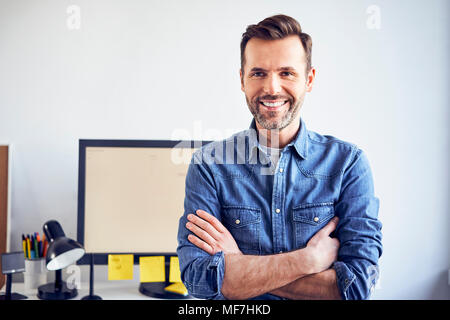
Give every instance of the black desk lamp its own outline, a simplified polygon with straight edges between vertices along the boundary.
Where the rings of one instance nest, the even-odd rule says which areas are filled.
[[[55,282],[42,285],[38,288],[38,298],[46,300],[58,300],[71,299],[77,295],[77,288],[68,288],[66,282],[62,281],[62,269],[74,263],[84,255],[85,251],[83,247],[77,242],[66,237],[61,225],[56,220],[50,220],[44,224],[43,229],[45,235],[49,242],[49,245],[46,256],[46,265],[48,270],[55,270]]]

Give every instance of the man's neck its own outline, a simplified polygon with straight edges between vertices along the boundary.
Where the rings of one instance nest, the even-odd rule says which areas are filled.
[[[264,128],[260,126],[260,125],[256,120],[255,122],[258,133],[259,141],[264,145],[271,148],[278,148],[282,149],[293,140],[296,136],[300,128],[300,123],[299,119],[295,119],[286,127],[280,130],[276,129],[270,130]]]

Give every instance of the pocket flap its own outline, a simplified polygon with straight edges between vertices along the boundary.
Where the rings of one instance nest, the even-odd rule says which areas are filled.
[[[325,203],[305,204],[293,208],[293,219],[294,221],[307,223],[313,225],[319,225],[325,221],[328,221],[334,214],[334,209],[333,202],[327,202]]]
[[[250,224],[259,223],[261,220],[261,210],[256,208],[241,206],[223,206],[223,213],[222,217],[226,224],[230,226],[230,227],[239,228],[246,226]]]

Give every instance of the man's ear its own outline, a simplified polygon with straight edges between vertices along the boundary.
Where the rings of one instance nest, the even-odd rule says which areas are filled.
[[[240,78],[241,84],[241,91],[245,92],[244,91],[244,87],[243,74],[242,69],[239,69]]]
[[[306,84],[306,91],[311,93],[314,82],[316,73],[316,69],[313,67],[312,66],[309,72],[308,72]]]

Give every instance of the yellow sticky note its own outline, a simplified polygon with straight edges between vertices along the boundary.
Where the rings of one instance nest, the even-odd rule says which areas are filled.
[[[174,256],[170,257],[170,265],[169,278],[169,282],[177,282],[181,283],[182,281],[181,282],[180,272],[179,261],[178,257],[172,257]]]
[[[166,291],[173,292],[184,296],[188,294],[188,292],[186,288],[183,283],[179,282],[178,282],[170,285],[165,288]]]
[[[151,257],[140,257],[140,282],[165,282],[165,256],[153,256]]]
[[[133,269],[134,259],[133,254],[125,254],[121,255],[108,255],[108,280],[133,280]]]

